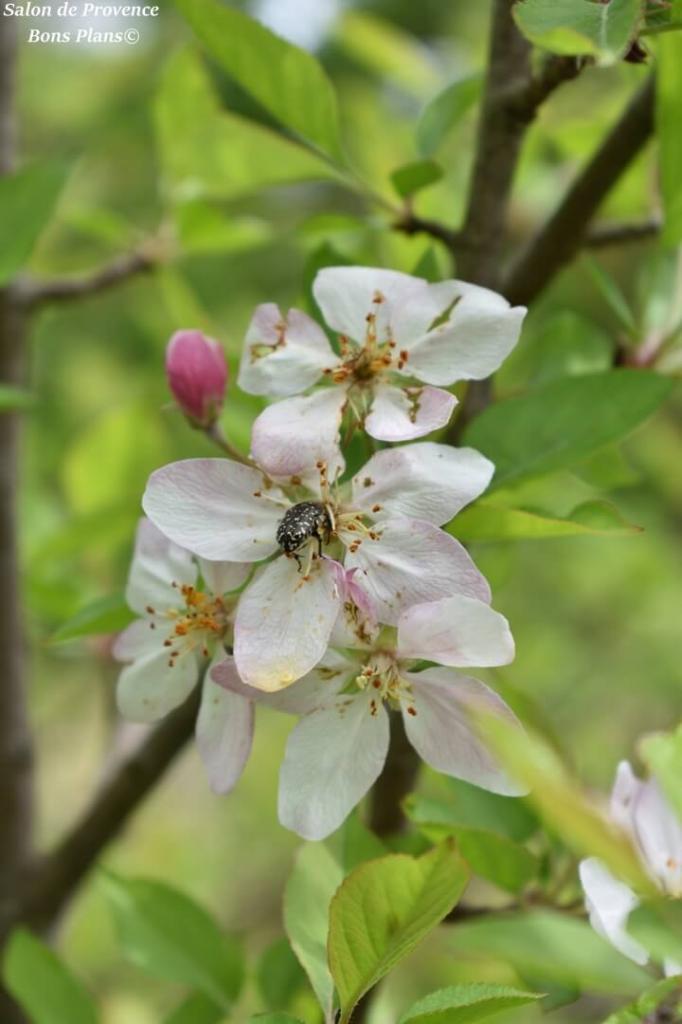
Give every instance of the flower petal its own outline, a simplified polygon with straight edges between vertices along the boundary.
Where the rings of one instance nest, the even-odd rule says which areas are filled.
[[[358,673],[360,666],[329,648],[326,653],[315,668],[292,685],[280,691],[269,693],[243,683],[234,669],[232,660],[228,659],[215,666],[211,673],[212,678],[218,685],[258,704],[263,704],[278,711],[289,714],[302,715],[314,710],[334,698],[350,679]]]
[[[219,795],[229,792],[239,780],[251,751],[254,727],[254,707],[251,701],[215,683],[207,672],[203,683],[201,702],[196,724],[196,743],[212,790]],[[233,659],[226,659],[231,663],[232,671],[236,675]]]
[[[321,840],[339,827],[353,808],[367,792],[378,777],[385,762],[389,741],[389,720],[383,705],[377,706],[374,715],[370,709],[371,692],[365,691],[353,697],[340,697],[333,703],[302,718],[289,736],[280,775],[279,802],[279,819],[283,825],[309,840]]]
[[[251,563],[216,561],[209,561],[205,559],[199,559],[199,565],[204,582],[211,593],[218,596],[228,593],[240,587],[248,577],[253,568]]]
[[[339,362],[324,332],[315,321],[299,310],[291,309],[285,321],[275,304],[269,303],[258,306],[246,334],[238,378],[238,385],[245,392],[258,395],[285,396],[296,394],[305,390],[316,382],[323,370]]]
[[[644,784],[634,773],[628,761],[621,761],[618,766],[610,801],[610,814],[613,820],[634,838],[633,808],[637,797]]]
[[[423,436],[446,425],[458,400],[448,392],[438,388],[426,387],[401,388],[390,386],[379,386],[375,392],[370,412],[365,421],[365,428],[368,434],[376,439],[391,442],[404,441]]]
[[[155,620],[151,617],[145,617],[134,621],[117,636],[112,647],[112,654],[115,659],[122,662],[128,662],[144,656],[158,652],[159,647],[163,641],[163,633],[160,637]],[[151,628],[153,622],[155,628]]]
[[[119,677],[117,688],[117,701],[120,712],[124,717],[136,722],[154,722],[184,702],[198,680],[199,666],[196,652],[189,652],[176,659],[171,668],[168,652],[162,645],[162,636],[159,636],[155,650],[149,650],[123,669]]]
[[[448,534],[427,522],[397,517],[381,523],[382,536],[378,541],[365,540],[355,553],[348,552],[345,563],[347,569],[358,567],[356,582],[366,590],[375,607],[380,622],[395,624],[401,612],[412,605],[435,600],[458,593],[490,603],[490,588],[461,544]]]
[[[425,659],[449,666],[462,667],[490,667],[508,664],[513,660],[515,651],[513,638],[506,619],[484,602],[460,595],[455,595],[436,602],[415,605],[403,611],[398,621],[398,651],[401,658]]]
[[[626,924],[629,914],[638,905],[638,900],[633,891],[624,883],[614,877],[602,862],[596,858],[589,858],[580,862],[579,869],[580,879],[585,893],[586,903],[591,925],[598,934],[605,938],[621,953],[641,966],[648,962],[648,955],[645,949],[626,932]]]
[[[475,499],[487,488],[494,471],[494,465],[480,453],[470,448],[460,448],[429,442],[423,442],[377,452],[353,478],[353,499],[358,508],[370,510],[378,504],[382,510],[374,516],[399,515],[421,519],[438,526],[449,521],[466,505]]]
[[[457,294],[457,283],[453,281],[431,284],[419,278],[395,271],[362,267],[330,267],[319,270],[313,285],[313,293],[327,323],[333,329],[361,343],[366,337],[368,312],[375,316],[375,332],[381,342],[391,336],[399,348],[406,346],[407,342],[421,336],[452,302]]]
[[[412,714],[403,706],[403,718],[408,738],[424,761],[437,770],[499,794],[516,796],[525,792],[509,778],[477,731],[473,716],[482,712],[505,720],[520,726],[514,714],[499,696],[478,680],[460,675],[448,668],[432,668],[419,673],[405,673],[403,677],[411,683],[413,691],[412,707],[416,714]]]
[[[633,804],[633,816],[634,836],[649,870],[667,895],[678,897],[682,891],[682,825],[663,793],[656,779],[650,778],[641,785]]]
[[[259,415],[253,424],[251,448],[253,458],[271,476],[281,478],[296,476],[305,477],[315,471],[316,462],[326,461],[330,480],[343,471],[344,461],[340,451],[338,435],[346,397],[343,388],[320,388],[309,396],[291,398],[270,406]]]
[[[142,503],[147,515],[167,537],[205,559],[215,561],[254,562],[266,557],[277,550],[276,530],[284,508],[274,502],[285,500],[278,488],[265,489],[263,475],[257,470],[226,459],[208,458],[186,460],[169,464],[154,472],[149,479]]]
[[[488,289],[463,282],[457,282],[459,298],[448,320],[419,338],[405,343],[409,356],[403,372],[432,385],[449,385],[459,380],[482,379],[494,372],[517,344],[526,310],[522,307],[511,308],[502,296]]]
[[[331,568],[322,560],[315,562],[308,578],[302,575],[293,559],[282,556],[260,569],[241,597],[236,613],[234,654],[239,674],[246,684],[269,692],[283,689],[310,671],[324,655],[340,606],[340,597]]]
[[[134,553],[126,589],[126,600],[131,609],[140,614],[144,614],[149,606],[163,610],[173,607],[177,604],[177,595],[171,583],[185,584],[194,583],[198,570],[190,553],[172,542],[148,519],[142,518],[138,523]]]

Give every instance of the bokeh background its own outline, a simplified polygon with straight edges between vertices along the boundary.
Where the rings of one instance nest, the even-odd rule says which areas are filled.
[[[199,325],[225,344],[234,378],[244,330],[257,302],[305,303],[312,269],[329,255],[411,271],[431,246],[426,240],[392,234],[382,211],[332,181],[279,184],[273,166],[252,167],[233,150],[189,133],[192,113],[174,106],[167,64],[192,43],[189,31],[168,3],[159,18],[141,20],[138,46],[23,45],[20,72],[21,138],[27,159],[63,159],[71,170],[56,216],[34,259],[34,272],[61,275],[99,265],[160,231],[174,258],[162,269],[108,293],[40,313],[31,336],[31,386],[38,400],[26,420],[21,505],[25,592],[31,659],[31,703],[39,750],[41,834],[46,845],[59,835],[88,800],[111,751],[132,741],[117,719],[113,697],[116,674],[108,637],[58,643],[55,632],[94,598],[122,592],[144,480],[159,463],[210,451],[171,406],[163,374],[164,346],[174,329]],[[672,401],[618,450],[605,451],[573,473],[556,474],[524,491],[523,500],[562,514],[593,494],[608,492],[624,517],[643,529],[631,536],[478,544],[473,553],[493,585],[496,605],[512,622],[518,649],[516,663],[497,674],[495,682],[535,706],[560,739],[585,783],[606,792],[619,758],[633,757],[640,734],[674,724],[680,709],[679,621],[682,604],[682,476],[679,471],[682,406]],[[415,157],[414,123],[424,103],[450,81],[479,72],[484,67],[489,4],[402,0],[338,3],[333,0],[263,0],[247,8],[287,36],[318,52],[339,90],[346,137],[358,168],[376,191],[390,196],[389,172]],[[105,858],[122,873],[160,876],[202,900],[230,929],[245,935],[252,962],[281,932],[281,895],[298,840],[276,824],[277,772],[289,721],[261,710],[253,756],[236,791],[224,800],[209,795],[194,750],[184,754]],[[623,63],[609,70],[590,70],[554,97],[529,133],[513,202],[512,250],[541,220],[646,71]],[[518,351],[498,377],[498,393],[507,394],[567,372],[595,371],[611,364],[624,329],[582,257],[558,279],[533,312]],[[96,874],[78,896],[63,926],[63,956],[99,997],[104,1024],[155,1024],[179,994],[124,963]],[[431,988],[461,979],[514,980],[509,968],[461,955],[442,928],[388,981],[375,1020],[389,1024],[398,1009]],[[597,254],[630,303],[641,340],[674,292],[675,260],[647,242]],[[447,176],[419,199],[419,211],[457,225],[465,200],[475,129],[475,106],[459,118],[437,155]],[[603,212],[605,219],[638,218],[657,208],[653,152],[648,149],[624,176]],[[226,431],[243,452],[259,402],[231,388],[224,417]],[[173,225],[167,202],[177,160],[185,160],[189,183]],[[245,110],[246,99],[212,68],[212,85],[231,110]],[[175,145],[159,136],[159,106],[171,104]],[[252,984],[234,1019],[262,1008]],[[421,786],[437,794],[445,783],[424,770]],[[555,1013],[556,1020],[585,1019],[571,1008]],[[183,245],[173,241],[183,217]],[[313,1023],[312,1003],[300,1010]],[[445,274],[446,255],[435,253]]]

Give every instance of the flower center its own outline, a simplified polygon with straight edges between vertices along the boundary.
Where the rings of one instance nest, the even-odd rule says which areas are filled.
[[[397,345],[394,339],[389,325],[385,326],[381,337],[378,325],[380,308],[386,299],[381,292],[375,291],[372,302],[372,308],[366,317],[366,328],[364,341],[360,343],[350,339],[343,335],[339,336],[341,359],[337,365],[322,371],[335,383],[340,384],[344,383],[357,384],[361,387],[386,373],[392,366],[402,370],[410,357],[406,349],[396,353]]]
[[[168,650],[170,667],[173,667],[179,657],[199,647],[203,655],[208,657],[210,653],[209,644],[224,635],[228,624],[228,610],[222,597],[209,595],[188,584],[179,585],[174,582],[172,586],[178,590],[183,599],[183,606],[165,612],[163,616],[171,621],[170,631],[163,644]]]
[[[380,652],[373,653],[369,662],[365,664],[360,674],[354,680],[361,691],[371,686],[375,692],[370,702],[370,713],[375,717],[378,713],[378,709],[381,702],[388,701],[391,706],[398,708],[404,703],[408,714],[416,716],[417,712],[414,703],[412,689],[408,681],[401,676],[398,662],[392,652]]]

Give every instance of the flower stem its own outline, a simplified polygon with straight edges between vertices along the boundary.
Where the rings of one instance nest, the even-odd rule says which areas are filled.
[[[204,429],[205,435],[225,453],[229,458],[246,465],[252,465],[247,457],[241,454],[228,440],[220,424],[217,421]]]

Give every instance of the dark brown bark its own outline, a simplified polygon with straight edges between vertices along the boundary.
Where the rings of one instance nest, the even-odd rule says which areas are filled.
[[[142,273],[149,272],[157,262],[153,254],[142,249],[132,253],[118,257],[109,264],[87,274],[60,279],[40,281],[21,281],[17,288],[17,296],[25,308],[34,308],[45,304],[64,303],[106,291]]]
[[[575,255],[583,243],[592,218],[625,169],[641,151],[652,134],[654,125],[654,81],[650,78],[630,102],[624,112],[574,183],[554,213],[531,241],[512,268],[503,285],[503,292],[512,304],[528,304],[552,281],[557,274]]]
[[[400,833],[406,825],[406,820],[402,810],[402,800],[412,791],[419,769],[419,759],[407,738],[401,715],[395,711],[391,716],[391,731],[389,751],[385,766],[372,791],[370,813],[370,827],[379,837],[389,837]]]

